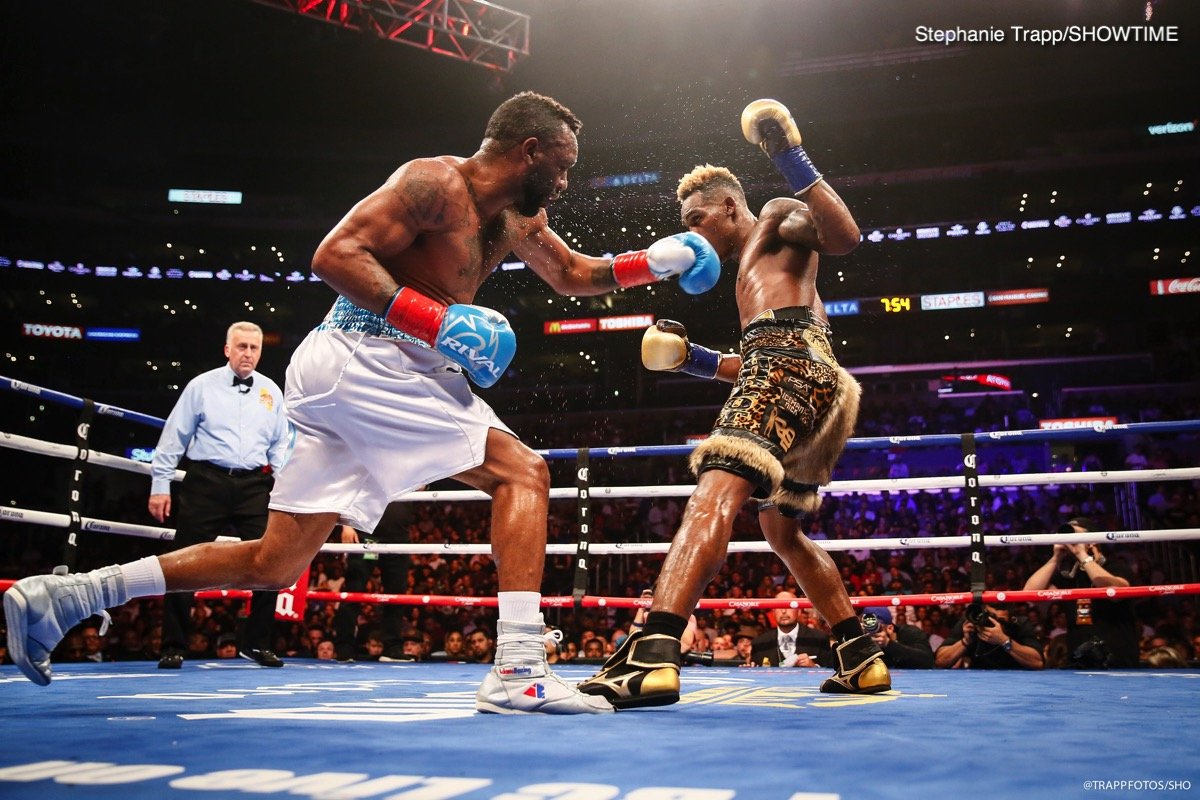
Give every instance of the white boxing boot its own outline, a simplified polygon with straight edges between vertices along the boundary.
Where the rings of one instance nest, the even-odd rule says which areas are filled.
[[[543,634],[544,626],[540,614],[537,622],[519,622],[500,620],[497,625],[497,647],[494,665],[477,691],[476,708],[479,712],[505,714],[590,714],[612,712],[613,706],[603,698],[583,694],[552,672],[546,659],[546,637],[553,636],[562,637],[559,631]]]

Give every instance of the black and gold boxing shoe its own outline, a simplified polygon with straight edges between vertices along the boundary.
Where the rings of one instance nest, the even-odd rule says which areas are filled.
[[[677,702],[680,696],[680,683],[681,645],[679,639],[663,634],[646,634],[639,630],[626,638],[622,645],[605,663],[597,674],[579,684],[577,689],[586,694],[603,696],[618,710],[667,705]]]
[[[823,693],[873,694],[890,690],[891,686],[889,670],[883,661],[883,652],[868,633],[840,643],[835,649],[838,667],[834,675],[823,682],[819,690]]]

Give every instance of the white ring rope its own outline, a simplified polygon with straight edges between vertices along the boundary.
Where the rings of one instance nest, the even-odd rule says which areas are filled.
[[[4,447],[73,461],[80,449],[71,445],[58,444],[6,432],[0,432],[0,447]],[[152,472],[150,464],[94,450],[84,450],[82,460],[98,465],[120,470],[148,475]],[[181,481],[186,473],[176,469],[172,480]]]
[[[1038,473],[979,475],[980,487],[1042,486],[1161,481],[1179,481],[1200,479],[1200,467],[1151,470],[1132,470],[1067,473]],[[960,476],[833,481],[820,489],[821,494],[840,496],[851,494],[964,488],[964,479]],[[695,484],[681,485],[594,487],[588,489],[590,498],[630,498],[689,497],[695,490]],[[398,502],[488,500],[489,496],[479,490],[437,490],[411,493],[400,498]],[[578,488],[564,487],[550,489],[550,499],[575,499],[578,495]]]
[[[164,540],[173,540],[175,535],[174,529],[84,517],[80,517],[82,530]],[[70,515],[12,507],[0,507],[0,520],[14,522],[23,522],[50,527],[65,528],[70,526]]]
[[[980,487],[998,487],[1095,484],[1159,481],[1179,481],[1200,479],[1200,467],[1150,470],[1106,470],[1091,472],[999,474],[979,476]],[[964,479],[959,475],[920,478],[852,480],[834,481],[821,489],[822,494],[841,496],[850,494],[963,488]],[[671,497],[689,497],[696,488],[693,483],[680,485],[591,487],[589,496],[616,499]],[[60,458],[75,459],[78,448],[0,431],[0,446]],[[479,490],[436,490],[413,492],[400,498],[398,502],[455,501],[476,501],[489,500],[490,496]],[[131,472],[150,474],[150,464],[94,450],[85,450],[85,460],[95,464]],[[577,499],[578,489],[573,486],[550,489],[550,499]],[[184,471],[176,469],[173,481],[183,480]]]
[[[1081,534],[1023,534],[985,535],[984,543],[991,546],[1017,546],[1066,544],[1070,543],[1179,541],[1200,539],[1200,527],[1187,529],[1092,532]],[[919,549],[965,547],[970,544],[970,536],[963,535],[939,537],[911,537],[864,539],[814,540],[815,544],[828,551]],[[328,544],[322,547],[322,553],[359,553],[416,554],[439,553],[468,554],[491,553],[490,545],[484,544],[358,544]],[[591,553],[609,555],[666,554],[671,542],[646,543],[591,543],[588,549]],[[735,541],[729,543],[728,552],[773,553],[766,541]],[[547,555],[574,555],[577,551],[577,545],[547,544]]]
[[[999,487],[1193,480],[1200,478],[1200,468],[1178,468],[1174,469],[980,475],[980,487]],[[1018,546],[1063,543],[1090,543],[1101,539],[1109,541],[1174,541],[1200,538],[1200,529],[1095,532],[1084,534],[1013,534],[984,536],[986,546]],[[962,476],[922,478],[832,481],[821,493],[836,495],[965,488]],[[956,547],[969,546],[970,536],[816,540],[816,544],[829,551]],[[491,544],[327,544],[320,549],[326,553],[443,554],[491,554]],[[587,489],[591,498],[629,499],[690,496],[696,488],[694,484],[669,486],[594,486]],[[174,529],[81,517],[81,530],[173,541]],[[0,431],[0,446],[61,458],[74,459],[79,450],[75,446],[58,444]],[[61,528],[70,526],[70,515],[12,507],[0,507],[0,520]],[[436,490],[413,492],[399,499],[404,502],[468,501],[489,500],[490,496],[478,490]],[[670,542],[647,543],[592,543],[588,550],[598,554],[666,554]],[[84,460],[102,466],[149,475],[151,465],[89,449]],[[765,541],[751,542],[737,541],[729,543],[729,552],[773,552]],[[548,544],[547,555],[571,555],[578,552],[577,544]],[[550,499],[578,499],[579,488],[551,488]],[[176,469],[174,480],[181,480],[185,472]]]

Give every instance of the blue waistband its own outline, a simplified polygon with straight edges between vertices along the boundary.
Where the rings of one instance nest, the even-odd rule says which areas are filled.
[[[339,330],[359,332],[369,335],[428,346],[426,343],[394,327],[381,316],[356,306],[343,296],[339,296],[322,322],[316,326],[316,330]]]

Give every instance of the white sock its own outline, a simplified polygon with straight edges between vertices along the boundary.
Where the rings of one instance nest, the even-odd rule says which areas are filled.
[[[155,555],[119,566],[129,598],[133,598],[162,595],[165,591],[165,578],[159,561]]]
[[[526,591],[498,592],[498,620],[529,623],[541,621],[540,604],[541,596],[540,592]]]

